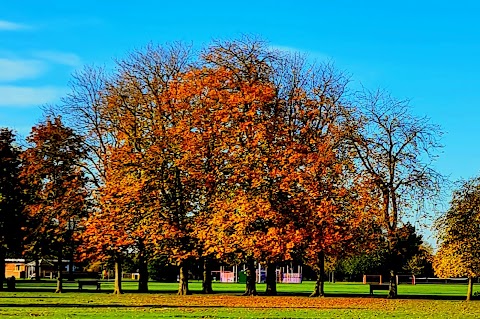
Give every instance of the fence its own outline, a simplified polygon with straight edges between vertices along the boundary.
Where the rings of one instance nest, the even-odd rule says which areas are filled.
[[[283,273],[281,282],[284,283],[301,283],[302,281],[302,274],[300,273]]]

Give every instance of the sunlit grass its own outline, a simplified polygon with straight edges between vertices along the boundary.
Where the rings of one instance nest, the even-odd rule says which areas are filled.
[[[407,284],[400,284],[398,287],[398,292],[400,296],[443,296],[462,297],[466,295],[467,289],[467,284],[419,284],[415,285]],[[341,295],[346,295],[351,294],[358,295],[369,295],[369,286],[359,283],[350,283],[339,282],[335,283],[326,283],[325,288],[326,294]],[[311,281],[307,281],[300,284],[277,284],[277,289],[280,294],[307,295],[313,291],[315,283]],[[31,290],[38,289],[45,290],[50,289],[54,291],[57,283],[53,280],[49,280],[37,282],[30,280],[19,280],[16,287],[21,291],[26,289]],[[242,294],[245,288],[245,284],[231,283],[225,283],[213,282],[213,288],[215,293],[226,294]],[[175,293],[178,288],[178,283],[169,283],[149,282],[149,290],[154,293]],[[126,280],[121,284],[126,293],[132,293],[136,292],[138,286],[138,282]],[[201,293],[202,286],[200,281],[191,281],[188,286],[192,293],[197,294]],[[101,280],[101,290],[105,292],[113,291],[113,280],[107,281]],[[78,291],[78,284],[75,282],[64,282],[63,286],[66,292]],[[257,290],[260,294],[264,292],[266,288],[265,284],[257,284]],[[86,286],[82,289],[86,291],[94,291],[96,287],[90,286]],[[375,291],[374,295],[386,295],[388,291]]]
[[[432,284],[399,286],[399,299],[393,300],[386,299],[386,291],[375,292],[375,296],[370,296],[368,285],[353,283],[326,283],[327,298],[312,298],[306,297],[314,288],[314,282],[305,282],[301,284],[278,284],[280,296],[274,297],[261,296],[253,297],[242,297],[244,285],[215,283],[213,287],[216,293],[212,295],[200,295],[201,283],[196,281],[189,284],[194,295],[188,296],[179,296],[175,295],[177,283],[150,283],[150,293],[136,293],[137,282],[124,282],[125,294],[118,296],[111,294],[114,282],[102,282],[102,291],[96,292],[92,286],[79,293],[77,283],[65,283],[65,294],[54,294],[55,281],[37,283],[30,281],[19,281],[15,292],[0,292],[0,318],[29,318],[33,317],[56,318],[394,318],[480,318],[480,302],[466,302],[460,299],[466,294],[466,285],[450,285]],[[261,294],[265,289],[265,285],[260,284],[256,287]]]

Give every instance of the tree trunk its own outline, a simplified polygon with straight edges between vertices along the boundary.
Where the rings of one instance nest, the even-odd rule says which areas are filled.
[[[63,291],[63,275],[62,277],[63,264],[62,260],[63,256],[62,252],[62,248],[60,248],[58,253],[57,270],[57,285],[55,293],[62,293]]]
[[[183,261],[179,263],[179,282],[178,295],[189,295],[190,293],[189,289],[188,288],[188,266],[186,261]]]
[[[385,221],[387,226],[388,238],[387,236],[388,244],[388,263],[390,270],[389,290],[387,298],[394,299],[397,295],[396,274],[394,269],[398,266],[396,261],[393,256],[395,256],[394,251],[393,243],[395,235],[397,231],[398,217],[398,206],[396,200],[395,190],[393,189],[391,183],[382,189],[384,197],[384,207]],[[392,207],[390,210],[390,200]]]
[[[211,294],[213,293],[212,284],[212,277],[211,273],[210,264],[208,257],[203,258],[203,274],[202,289],[202,293],[207,294]]]
[[[324,284],[325,278],[324,279],[325,267],[325,256],[323,251],[317,254],[317,260],[316,273],[317,277],[315,287],[313,293],[309,296],[312,297],[321,297],[325,296],[324,288]]]
[[[148,287],[148,275],[149,277],[148,271],[148,267],[147,262],[145,257],[145,253],[144,249],[141,249],[139,253],[139,259],[138,257],[139,265],[139,274],[138,291],[141,292],[148,292],[149,288]]]
[[[467,296],[466,300],[469,301],[472,299],[473,285],[473,279],[472,277],[468,277],[468,283]]]
[[[74,276],[73,272],[74,264],[74,250],[73,239],[69,239],[71,240],[70,251],[69,269],[68,276],[68,280],[70,281],[74,281]]]
[[[246,290],[244,294],[242,295],[247,296],[253,296],[257,295],[256,286],[256,272],[255,265],[254,261],[252,257],[248,257],[247,260],[246,281]]]
[[[123,261],[121,259],[118,255],[115,259],[114,268],[115,274],[114,289],[113,294],[123,294],[122,287],[122,266],[121,262]]]
[[[277,295],[276,276],[276,264],[274,263],[269,263],[268,265],[267,263],[266,276],[266,295],[273,296]]]
[[[398,205],[396,197],[396,193],[394,189],[393,190],[393,186],[394,185],[390,186],[392,188],[391,193],[392,206],[392,210],[390,218],[391,226],[392,231],[395,231],[396,233],[398,222]]]
[[[390,269],[389,290],[387,298],[392,299],[397,297],[397,289],[396,276],[396,272],[398,268],[398,262],[394,256],[396,256],[394,246],[393,244],[395,240],[395,236],[397,231],[396,224],[392,224],[392,228],[388,229],[388,252],[389,256],[388,265]]]
[[[397,288],[396,279],[396,275],[394,270],[391,270],[390,275],[389,288],[389,292],[387,298],[392,299],[397,297]]]
[[[36,257],[35,262],[35,281],[40,281],[40,262],[38,258],[39,257]]]
[[[4,290],[4,282],[6,270],[5,263],[5,251],[2,249],[0,249],[0,291],[3,290]]]

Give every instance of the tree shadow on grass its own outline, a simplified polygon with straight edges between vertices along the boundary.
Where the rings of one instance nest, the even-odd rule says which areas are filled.
[[[450,300],[454,301],[459,300],[465,300],[466,296],[460,296],[444,295],[440,294],[436,295],[428,295],[411,294],[407,295],[398,295],[396,299],[417,300]],[[371,295],[367,292],[365,293],[328,293],[322,298],[363,298],[386,299],[388,294],[375,294]],[[112,289],[101,290],[89,289],[78,290],[77,288],[65,288],[62,293],[73,294],[109,294],[114,293]],[[165,289],[153,289],[146,292],[140,292],[137,290],[124,290],[124,294],[150,294],[171,295],[173,296],[177,294],[177,290]],[[192,295],[201,296],[210,296],[208,295],[219,296],[223,295],[228,296],[242,296],[243,292],[236,290],[227,290],[215,291],[211,294],[203,294],[201,291],[191,290]],[[10,292],[11,293],[29,292],[46,293],[55,293],[55,287],[43,287],[33,288],[22,287]],[[281,297],[309,297],[311,292],[278,292],[276,296]],[[9,295],[11,296],[1,296],[0,292],[0,298],[37,298],[35,297]],[[258,296],[269,297],[262,292],[259,292]],[[59,298],[57,297],[47,297],[41,296],[40,298]]]
[[[466,296],[438,295],[428,295],[410,294],[408,295],[398,295],[396,299],[419,300],[450,300],[454,301],[459,300],[465,300]],[[329,293],[320,298],[339,298],[372,299],[387,299],[387,294],[374,294],[372,295],[367,292],[365,293]],[[204,294],[200,291],[192,291],[192,295],[201,295],[206,296],[211,295],[242,296],[243,292],[239,292],[238,290],[223,290],[209,294]],[[311,293],[312,292],[278,292],[276,296],[279,297],[302,297],[309,298]],[[153,294],[176,295],[177,291],[167,290],[150,290],[147,294]],[[272,296],[265,295],[263,292],[259,292],[258,296],[267,298]],[[125,293],[129,293],[136,294],[140,292],[136,291],[125,291]],[[313,298],[318,298],[320,297],[310,297]]]
[[[465,300],[466,296],[462,296],[442,295],[441,294],[437,295],[425,295],[415,294],[403,295],[399,294],[395,299],[400,300],[450,300],[454,301],[457,300]],[[375,294],[371,295],[368,293],[363,294],[345,293],[344,294],[340,293],[334,294],[336,293],[330,293],[325,297],[352,298],[365,298],[384,299],[388,299],[386,294]]]
[[[29,293],[33,292],[42,293],[55,293],[56,288],[48,287],[39,287],[37,288],[18,288],[13,291],[9,291],[9,293],[25,293],[23,292]],[[113,292],[113,290],[100,290],[90,289],[92,290],[86,289],[80,290],[72,288],[64,288],[61,293],[104,293]],[[13,298],[18,296],[0,296],[0,298]],[[21,296],[21,297],[25,298],[29,298],[31,297]]]
[[[121,308],[125,309],[129,308],[134,309],[139,308],[162,309],[221,309],[225,308],[244,309],[258,309],[262,310],[269,309],[291,309],[288,307],[271,305],[267,309],[263,306],[253,306],[231,305],[178,305],[156,304],[146,304],[128,305],[115,303],[109,304],[97,304],[93,303],[72,303],[50,304],[33,303],[17,304],[11,303],[1,304],[1,307],[6,308],[101,308]],[[362,310],[362,307],[330,307],[326,308],[322,307],[316,308],[308,307],[304,308],[300,307],[291,307],[296,309],[315,310],[315,309],[322,310],[320,309],[337,310]]]
[[[14,296],[0,296],[0,299],[36,299],[50,299],[59,298],[61,297],[55,296],[18,296],[12,295]],[[1,303],[0,305],[1,307]]]

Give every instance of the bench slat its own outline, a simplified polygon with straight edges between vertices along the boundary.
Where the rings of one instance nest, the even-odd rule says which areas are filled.
[[[83,286],[87,285],[96,286],[96,290],[100,290],[101,288],[101,283],[97,280],[84,280],[80,281],[80,279],[78,282],[79,290],[82,290]]]

